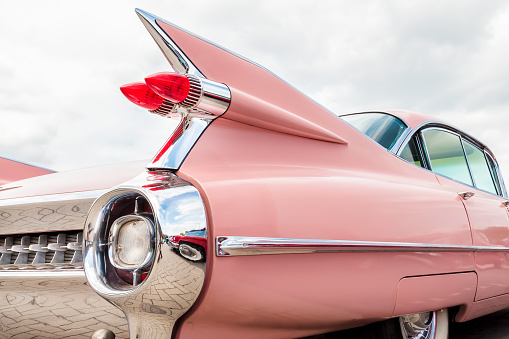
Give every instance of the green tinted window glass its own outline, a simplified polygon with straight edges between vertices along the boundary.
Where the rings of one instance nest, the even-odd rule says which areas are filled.
[[[463,144],[467,157],[470,167],[471,172],[474,179],[475,185],[478,188],[492,193],[497,195],[497,193],[490,170],[488,166],[484,152],[470,143],[463,140]]]
[[[424,167],[421,158],[419,150],[417,145],[417,141],[415,137],[414,136],[402,150],[400,154],[400,157],[409,162],[421,167]]]
[[[364,113],[360,114],[354,114],[340,117],[353,126],[361,132],[387,149],[390,149],[405,130],[407,126],[402,121],[395,117],[384,113]]]
[[[429,129],[422,132],[432,169],[436,173],[446,176],[457,181],[465,183],[469,185],[473,185],[470,175],[466,159],[463,150],[460,137],[452,133],[443,130],[433,129]]]

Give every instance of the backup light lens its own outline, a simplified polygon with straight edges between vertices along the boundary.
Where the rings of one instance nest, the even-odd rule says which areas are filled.
[[[186,99],[190,92],[190,82],[187,76],[174,73],[163,72],[151,75],[145,78],[146,84],[155,92],[159,95],[168,100],[174,103],[178,103],[182,102]]]
[[[150,262],[153,252],[153,224],[149,219],[139,215],[127,215],[116,220],[112,226],[110,234],[110,238],[111,242],[109,252],[111,262],[115,267],[125,269],[136,269],[141,268]]]
[[[129,100],[137,105],[149,110],[157,110],[162,104],[164,99],[158,95],[145,83],[139,82],[124,85],[120,87],[121,92],[126,96]]]

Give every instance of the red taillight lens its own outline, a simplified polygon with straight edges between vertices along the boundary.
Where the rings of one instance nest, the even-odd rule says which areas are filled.
[[[177,103],[183,102],[186,99],[190,92],[190,82],[187,76],[174,73],[162,72],[164,73],[157,73],[149,76],[145,78],[147,85],[155,92],[164,98],[172,102]]]
[[[140,106],[149,110],[157,110],[162,104],[164,99],[160,96],[155,93],[146,83],[137,82],[124,85],[120,87],[121,92],[132,102],[139,106]]]

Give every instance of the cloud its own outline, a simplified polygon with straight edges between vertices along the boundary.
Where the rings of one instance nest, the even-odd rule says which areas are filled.
[[[508,124],[509,86],[509,5],[503,1],[480,2],[476,1],[422,2],[392,1],[259,1],[248,3],[231,0],[214,1],[191,0],[184,2],[144,1],[143,8],[193,32],[239,53],[263,65],[334,112],[339,113],[388,108],[400,108],[420,111],[450,122],[486,142],[496,154],[503,169],[509,171],[509,152],[503,147]],[[118,91],[120,85],[141,79],[148,74],[169,69],[168,64],[134,13],[135,1],[116,1],[105,2],[54,1],[49,4],[36,1],[4,3],[0,18],[0,78],[0,109],[3,119],[0,129],[0,154],[58,170],[151,157],[176,125],[131,105]]]

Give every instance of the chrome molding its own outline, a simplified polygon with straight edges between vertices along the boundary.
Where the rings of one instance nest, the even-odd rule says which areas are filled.
[[[68,201],[86,199],[95,199],[108,191],[109,190],[95,190],[91,191],[87,191],[68,193],[54,194],[38,196],[7,199],[0,200],[0,207],[5,206],[10,206],[27,204]]]
[[[399,145],[397,149],[394,149],[394,154],[399,157],[403,149],[415,134],[420,132],[425,129],[432,128],[440,129],[455,134],[478,147],[490,157],[494,164],[498,181],[499,181],[501,191],[501,195],[493,194],[507,198],[508,196],[507,190],[501,173],[499,165],[493,153],[485,144],[458,128],[438,121],[427,121],[419,125],[411,130],[410,133],[406,134],[404,138],[401,142],[398,142]],[[463,183],[462,184],[478,189],[480,189],[474,186]],[[428,163],[431,164],[428,157],[427,152],[425,153]],[[492,192],[481,190],[492,195]],[[437,175],[443,175],[433,172]],[[448,179],[455,180],[450,178]]]
[[[0,270],[0,281],[3,277],[16,278],[16,277],[23,278],[41,278],[62,279],[76,277],[85,279],[85,274],[83,269],[62,269],[56,270],[42,269],[40,270]]]
[[[458,194],[463,200],[467,200],[474,196],[475,194],[474,192],[470,192],[466,191],[464,192],[458,192]]]
[[[81,230],[71,232],[46,232],[40,234],[36,233],[0,236],[0,270],[24,269],[26,270],[56,268],[61,267],[78,269],[76,268],[82,268],[82,246],[83,234]]]
[[[203,93],[200,102],[197,106],[198,108],[211,113],[216,116],[223,115],[221,114],[225,113],[229,106],[231,101],[231,93],[229,88],[225,85],[221,83],[210,81],[206,79],[201,79],[202,83]]]
[[[93,191],[32,197],[0,200],[0,233],[5,235],[29,233],[44,233],[53,231],[82,230],[89,209],[93,202],[100,194],[106,191],[101,190],[99,191]]]
[[[178,318],[186,312],[198,298],[205,279],[206,259],[207,227],[204,204],[198,191],[191,184],[168,171],[154,171],[145,173],[125,184],[108,192],[96,200],[88,215],[84,231],[84,269],[90,286],[100,295],[121,309],[128,319],[131,338],[154,338],[171,337],[174,325]],[[155,245],[152,262],[140,272],[132,272],[131,278],[128,271],[116,268],[110,261],[108,253],[111,244],[108,238],[109,231],[115,220],[138,209],[146,216],[153,219],[155,230]],[[189,255],[188,246],[204,254],[201,259]],[[143,207],[137,207],[141,200]]]
[[[347,121],[343,117],[347,116],[363,114],[370,113],[376,113],[383,114],[394,117],[405,125],[406,127],[402,134],[398,138],[390,149],[387,149],[390,152],[394,154],[398,151],[401,145],[406,139],[408,135],[412,132],[412,128],[401,118],[391,113],[383,111],[366,111],[362,112],[359,112],[342,114],[338,115],[339,118],[351,127],[353,128],[370,139],[374,141],[374,140],[369,137]],[[383,148],[386,149],[386,148],[381,145],[375,141],[376,145],[377,144]]]
[[[160,27],[157,23],[157,21],[166,22],[166,21],[140,9],[135,9],[136,13],[159,47],[173,68],[177,73],[186,74],[184,73],[192,74],[197,76],[204,77],[203,75],[174,42]]]
[[[216,252],[217,256],[231,256],[254,255],[277,254],[321,253],[362,252],[509,252],[509,247],[457,245],[416,243],[392,242],[358,241],[342,240],[297,239],[279,238],[247,237],[234,237],[218,236],[216,239]]]
[[[35,271],[17,270],[0,271],[0,301],[0,337],[25,339],[36,338],[90,338],[94,331],[100,328],[106,328],[112,330],[115,334],[117,339],[128,339],[129,337],[127,321],[122,311],[99,296],[88,285],[83,270],[39,270]]]
[[[148,170],[157,169],[167,169],[171,170],[178,169],[188,154],[190,150],[210,123],[211,119],[196,117],[186,118],[184,129],[181,136],[156,160],[146,166]]]

